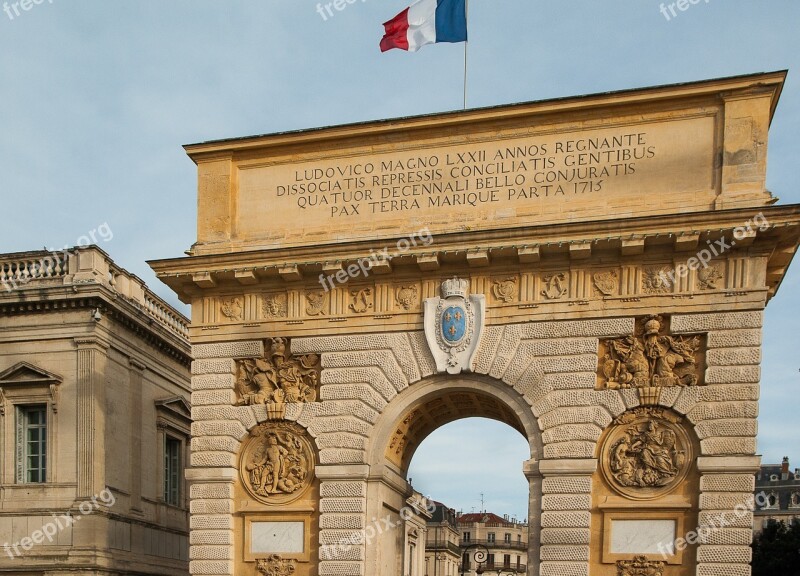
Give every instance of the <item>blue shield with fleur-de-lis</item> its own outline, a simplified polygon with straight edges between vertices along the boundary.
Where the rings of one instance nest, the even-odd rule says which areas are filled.
[[[442,312],[441,323],[442,336],[446,342],[452,345],[458,344],[465,336],[467,328],[466,311],[462,306],[454,305],[448,307]]]

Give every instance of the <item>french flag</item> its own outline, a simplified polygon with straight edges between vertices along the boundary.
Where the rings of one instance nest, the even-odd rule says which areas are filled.
[[[417,0],[412,5],[389,21],[384,24],[385,34],[381,41],[380,46],[382,52],[395,48],[413,52],[428,44],[446,42],[452,43],[463,42],[467,40],[467,25],[466,0]]]

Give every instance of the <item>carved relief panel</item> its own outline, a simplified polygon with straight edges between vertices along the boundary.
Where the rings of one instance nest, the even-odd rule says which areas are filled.
[[[706,336],[698,334],[694,335],[670,335],[667,320],[663,316],[653,315],[637,320],[635,333],[622,338],[601,340],[599,352],[598,385],[600,389],[652,388],[702,385],[705,365],[705,354]]]
[[[271,338],[267,342],[264,358],[237,360],[237,405],[271,404],[278,405],[289,403],[304,403],[317,401],[321,367],[319,356],[314,354],[308,355],[294,356],[289,353],[289,341],[284,338]]]

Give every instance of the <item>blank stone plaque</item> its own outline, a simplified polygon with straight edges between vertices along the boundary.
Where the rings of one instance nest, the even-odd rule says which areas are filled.
[[[304,522],[251,522],[251,553],[278,554],[302,554],[304,550]]]
[[[611,520],[611,539],[609,552],[613,554],[660,554],[664,552],[674,555],[674,543],[676,536],[676,520]]]

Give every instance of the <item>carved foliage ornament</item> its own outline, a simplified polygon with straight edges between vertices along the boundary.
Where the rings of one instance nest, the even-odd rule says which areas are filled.
[[[613,389],[684,386],[692,386],[701,384],[703,338],[699,335],[672,336],[666,333],[664,318],[657,316],[650,316],[637,323],[637,330],[635,334],[622,338],[601,341],[598,374],[601,388]]]
[[[312,447],[303,429],[293,423],[285,422],[268,422],[258,426],[251,431],[251,437],[245,442],[240,459],[240,473],[244,486],[253,498],[265,504],[284,504],[299,498],[308,488],[313,480],[314,460]]]
[[[288,353],[288,340],[283,338],[274,338],[267,341],[267,351],[264,358],[237,360],[237,380],[236,389],[238,397],[236,405],[303,403],[316,401],[320,375],[320,358],[316,354],[293,356]]]
[[[650,561],[644,556],[638,556],[631,560],[617,561],[617,576],[663,576],[663,572],[665,564],[663,561]]]
[[[601,468],[606,479],[615,490],[627,497],[640,500],[657,498],[671,491],[685,478],[692,460],[691,443],[685,430],[680,424],[682,419],[666,409],[660,408],[638,408],[617,418],[603,445],[601,461]]]
[[[279,555],[272,555],[265,559],[256,559],[256,568],[259,574],[266,576],[288,576],[294,574],[296,569],[295,560],[281,558]]]

